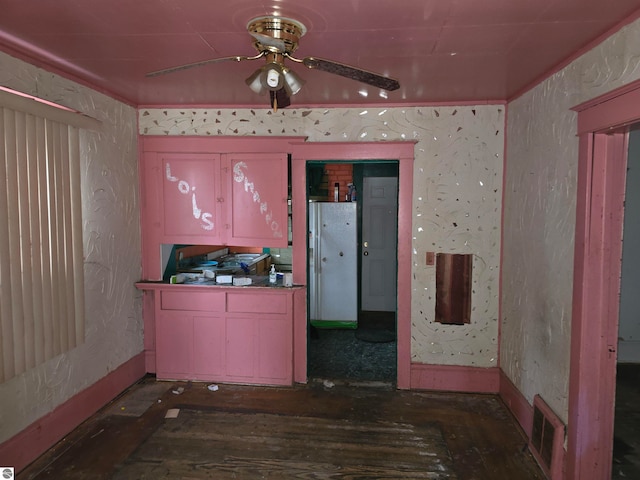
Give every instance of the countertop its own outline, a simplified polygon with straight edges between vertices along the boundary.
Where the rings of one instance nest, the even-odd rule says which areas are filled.
[[[278,275],[276,284],[270,284],[268,276],[249,275],[243,276],[235,276],[235,278],[248,278],[252,281],[251,285],[234,285],[230,283],[217,283],[216,280],[201,278],[194,280],[187,280],[183,283],[179,283],[173,284],[167,281],[160,281],[142,280],[136,283],[136,288],[149,290],[163,288],[185,288],[183,287],[196,288],[206,287],[209,288],[223,288],[246,289],[257,288],[262,289],[266,288],[279,289],[292,289],[304,287],[304,285],[294,285],[291,287],[285,287],[283,284],[283,275]]]

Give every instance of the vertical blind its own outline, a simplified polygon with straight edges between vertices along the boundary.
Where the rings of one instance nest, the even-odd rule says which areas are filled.
[[[82,343],[84,338],[84,293],[80,174],[79,128],[38,114],[7,107],[0,95],[0,184],[5,188],[0,188],[0,382],[6,381]]]

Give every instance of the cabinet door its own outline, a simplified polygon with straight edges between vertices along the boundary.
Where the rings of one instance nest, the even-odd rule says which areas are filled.
[[[190,315],[181,312],[169,313],[164,312],[156,318],[156,371],[158,379],[187,379],[191,377],[192,371],[193,327],[193,320]]]
[[[292,327],[290,317],[270,315],[260,319],[257,325],[259,329],[257,357],[258,370],[257,375],[264,383],[290,385],[292,382],[293,363],[292,344]]]
[[[193,320],[193,370],[197,378],[211,380],[223,380],[225,375],[226,362],[225,355],[226,348],[225,335],[225,320],[223,316],[195,316]]]
[[[257,384],[271,384],[290,385],[292,381],[293,366],[291,317],[287,315],[236,314],[227,317],[226,326],[226,346],[227,376],[230,381]]]
[[[224,171],[230,176],[226,182],[229,193],[226,207],[228,218],[226,225],[229,244],[241,246],[287,247],[288,242],[288,224],[287,209],[288,187],[288,163],[286,154],[274,153],[254,154],[228,154],[223,157]]]
[[[172,154],[162,154],[161,159],[163,194],[163,243],[202,243],[202,241],[220,243],[223,220],[221,207],[222,197],[220,189],[220,156],[215,154]]]
[[[256,383],[257,377],[255,357],[257,330],[257,318],[250,316],[232,316],[226,318],[226,357],[227,367],[226,372],[228,377],[233,381],[252,383]]]

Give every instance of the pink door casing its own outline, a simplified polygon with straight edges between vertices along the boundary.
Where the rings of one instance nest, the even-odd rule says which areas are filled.
[[[612,458],[618,316],[619,305],[627,141],[626,126],[640,121],[640,80],[574,108],[578,113],[579,155],[572,326],[566,478],[611,478]]]

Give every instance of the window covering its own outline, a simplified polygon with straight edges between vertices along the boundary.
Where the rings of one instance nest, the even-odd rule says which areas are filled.
[[[82,343],[84,339],[84,289],[80,175],[80,151],[79,128],[83,125],[90,128],[99,127],[99,122],[55,107],[0,91],[0,185],[5,187],[0,189],[0,382],[6,381]]]

